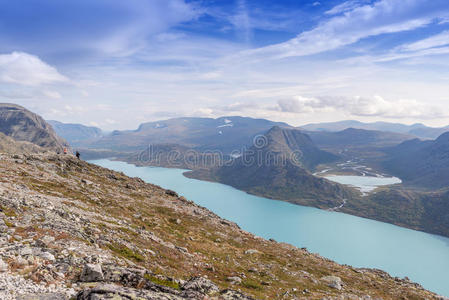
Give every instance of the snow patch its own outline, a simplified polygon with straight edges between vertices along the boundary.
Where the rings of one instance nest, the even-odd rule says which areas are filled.
[[[233,127],[233,125],[231,122],[230,124],[226,124],[217,126],[217,128],[228,127]]]

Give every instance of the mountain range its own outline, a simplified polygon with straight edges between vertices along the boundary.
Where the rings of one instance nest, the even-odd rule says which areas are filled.
[[[82,157],[86,159],[109,157],[135,164],[190,169],[186,176],[225,183],[245,191],[265,197],[306,205],[335,210],[429,232],[449,236],[449,209],[446,204],[449,200],[449,183],[446,176],[448,163],[447,153],[449,148],[446,133],[435,140],[419,140],[408,134],[349,128],[338,132],[308,131],[300,130],[286,124],[257,119],[234,117],[224,117],[219,119],[197,118],[181,118],[143,124],[135,131],[116,131],[108,135],[97,137],[87,134],[85,142],[92,148],[81,148]],[[367,195],[362,195],[351,187],[332,182],[313,174],[330,169],[338,173],[341,166],[350,161],[370,169],[369,174],[388,174],[398,176],[403,180],[403,184],[381,188]],[[20,137],[25,135],[21,130],[31,133],[38,129],[22,126],[36,116],[16,106],[16,110],[24,112],[16,120],[20,126],[10,125],[2,128],[18,128],[14,136]],[[45,146],[48,137],[56,135],[51,126],[41,119],[36,124],[36,128],[44,129],[43,139],[34,141]],[[21,147],[14,146],[17,152],[22,151],[34,152],[36,148],[29,148],[30,144],[22,141]],[[75,136],[74,131],[86,132],[84,127],[70,125],[65,132]],[[12,137],[2,137],[3,149],[12,149]],[[351,174],[353,169],[341,167],[344,174]]]
[[[347,120],[343,121],[322,123],[317,123],[300,126],[300,129],[308,131],[325,131],[330,132],[341,131],[350,128],[370,130],[389,132],[392,132],[409,135],[424,139],[434,139],[436,138],[445,132],[449,131],[449,126],[435,128],[437,127],[429,127],[419,123],[411,125],[406,125],[398,123],[381,122],[365,123],[353,120]]]
[[[305,131],[311,138],[316,145],[323,148],[333,148],[341,150],[351,148],[365,148],[369,147],[380,148],[397,145],[397,144],[415,138],[412,136],[399,133],[384,131],[360,129],[352,128],[348,128],[341,131],[330,132],[322,131]]]
[[[178,118],[141,124],[136,130],[118,131],[114,131],[110,134],[88,144],[88,148],[107,149],[122,151],[141,151],[145,149],[150,145],[159,144],[176,144],[202,151],[205,150],[215,150],[230,153],[236,150],[240,150],[245,146],[251,145],[254,136],[262,133],[274,126],[290,127],[288,124],[270,121],[262,119],[256,119],[241,117],[224,117],[216,119],[206,118]]]
[[[416,186],[428,189],[443,188],[449,186],[449,132],[446,132],[434,140],[423,141],[416,139],[404,142],[397,146],[387,150],[389,157],[383,164],[384,168],[389,172],[401,178],[408,186]]]
[[[0,171],[2,175],[0,189],[0,280],[5,283],[0,290],[0,296],[9,299],[177,299],[245,300],[282,298],[286,295],[314,299],[343,297],[429,299],[438,299],[437,295],[406,279],[394,278],[381,270],[360,269],[338,264],[320,256],[287,244],[257,237],[174,192],[77,159],[72,155],[57,154],[66,145],[42,118],[18,106],[3,105],[0,117]],[[339,157],[316,147],[310,137],[298,130],[274,126],[261,136],[257,136],[254,145],[236,159],[237,172],[218,171],[227,180],[252,180],[261,188],[260,182],[269,188],[278,189],[320,202],[321,207],[328,207],[352,196],[352,190],[313,176],[310,171],[321,164],[336,161]],[[258,159],[260,154],[268,160],[247,166],[243,158]],[[170,146],[163,151],[180,149]]]
[[[64,137],[64,139],[68,141],[72,147],[78,147],[84,145],[89,142],[100,138],[104,136],[104,134],[100,128],[78,124],[63,123],[58,121],[48,120],[47,122],[50,124],[58,135]]]

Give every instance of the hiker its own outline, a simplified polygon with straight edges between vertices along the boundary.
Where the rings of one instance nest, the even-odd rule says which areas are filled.
[[[63,153],[66,154],[67,154],[68,151],[67,148],[64,148]]]
[[[77,154],[75,154],[78,159],[80,159],[80,154],[77,150],[76,153]]]

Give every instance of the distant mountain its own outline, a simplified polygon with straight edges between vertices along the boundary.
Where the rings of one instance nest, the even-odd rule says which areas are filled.
[[[315,177],[309,171],[319,164],[334,161],[339,158],[330,153],[318,149],[307,135],[298,130],[282,128],[276,126],[271,129],[247,151],[230,163],[220,167],[207,170],[196,170],[185,175],[189,177],[217,181],[257,195],[291,202],[299,204],[308,205],[325,208],[334,207],[340,205],[344,199],[352,197],[355,193],[350,189],[322,178]]]
[[[405,142],[388,150],[389,159],[383,163],[384,168],[391,173],[401,178],[405,184],[426,188],[440,188],[449,187],[449,132],[443,134],[434,141],[423,141],[416,139]]]
[[[351,128],[380,131],[385,131],[406,134],[425,139],[434,139],[443,133],[449,130],[449,126],[445,127],[439,128],[428,127],[422,124],[405,125],[399,123],[379,122],[369,123],[365,123],[353,120],[349,120],[345,121],[333,122],[325,123],[321,123],[309,124],[299,127],[302,129],[308,131],[320,131],[333,132],[340,131]]]
[[[308,131],[306,132],[311,138],[316,145],[322,148],[332,148],[371,147],[378,147],[376,148],[392,146],[413,138],[413,136],[398,133],[370,130],[350,128],[337,132],[315,131]]]
[[[18,141],[29,142],[44,148],[59,151],[68,146],[67,142],[58,136],[51,126],[41,117],[36,114],[31,112],[23,107],[14,104],[0,103],[0,132]]]
[[[142,151],[133,153],[130,155],[119,157],[119,159],[138,166],[153,166],[173,168],[192,169],[201,169],[214,167],[220,165],[231,158],[229,155],[224,155],[218,151],[212,151],[200,152],[188,147],[176,144],[155,144]]]
[[[145,123],[139,126],[138,130],[130,131],[115,131],[99,140],[94,142],[88,146],[91,148],[117,150],[120,151],[141,151],[147,148],[151,144],[176,144],[198,150],[216,150],[229,153],[235,150],[241,150],[243,146],[250,145],[255,135],[265,132],[274,126],[291,127],[287,124],[261,119],[257,119],[242,117],[222,117],[217,119],[207,118],[177,118],[155,122]]]
[[[83,145],[89,142],[102,137],[103,133],[101,129],[96,127],[91,127],[79,124],[73,124],[58,122],[60,121],[49,120],[48,123],[51,124],[57,134],[68,141],[72,146],[76,146]]]

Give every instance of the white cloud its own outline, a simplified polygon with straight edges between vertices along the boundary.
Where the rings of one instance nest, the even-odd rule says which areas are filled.
[[[56,91],[46,90],[45,90],[41,93],[45,96],[52,99],[61,99],[62,97],[60,93]]]
[[[434,0],[431,4],[426,0],[380,0],[371,5],[365,5],[359,6],[353,1],[346,5],[348,10],[342,15],[335,16],[323,22],[313,29],[302,33],[296,37],[286,42],[248,51],[244,54],[266,57],[281,58],[295,56],[302,56],[314,54],[339,48],[343,46],[352,44],[364,38],[389,33],[393,33],[411,30],[429,25],[434,20],[449,16],[449,7],[445,0]],[[341,6],[334,12],[345,10]]]
[[[33,98],[33,94],[29,91],[22,90],[16,89],[1,89],[0,92],[0,96],[5,98],[12,99],[28,99]]]
[[[335,6],[331,9],[325,12],[325,14],[329,15],[333,15],[340,14],[345,12],[350,11],[356,8],[366,1],[354,0],[350,0],[352,1],[346,1],[340,4]]]
[[[242,35],[244,41],[248,43],[250,41],[252,33],[250,15],[249,17],[248,10],[246,0],[238,0],[237,3],[237,14],[231,17],[230,20],[234,27],[238,29]]]
[[[383,62],[412,58],[428,56],[437,55],[449,54],[449,29],[438,34],[431,36],[427,38],[416,41],[412,43],[404,44],[393,49],[385,54],[383,54],[372,56],[364,56],[346,59],[345,61],[351,63]]]
[[[404,45],[399,48],[402,51],[415,51],[427,49],[437,47],[448,45],[449,45],[449,30],[446,30],[436,35],[417,41],[416,42]]]
[[[0,81],[6,83],[11,83],[30,86],[36,86],[55,83],[65,82],[69,81],[66,77],[62,75],[53,67],[45,63],[36,56],[21,52],[14,52],[10,54],[0,54]]]
[[[371,97],[362,97],[358,96],[352,97],[306,97],[298,96],[293,98],[280,100],[278,102],[278,109],[283,112],[292,113],[317,113],[333,111],[342,111],[354,116],[363,117],[405,118],[414,118],[431,119],[437,117],[445,117],[449,115],[439,107],[428,105],[413,99],[406,99],[388,100],[378,95]]]

